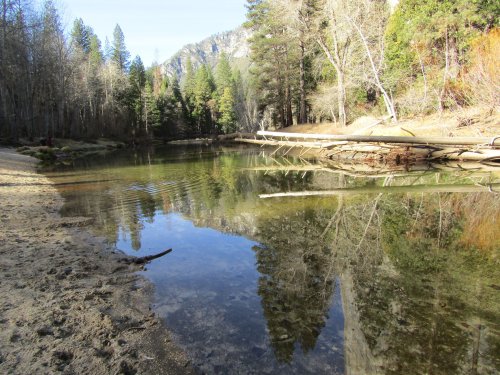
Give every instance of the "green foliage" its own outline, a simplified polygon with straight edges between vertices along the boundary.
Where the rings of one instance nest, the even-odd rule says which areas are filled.
[[[254,64],[251,71],[254,84],[259,95],[258,99],[261,110],[271,109],[274,115],[274,125],[281,127],[290,126],[293,122],[293,111],[292,107],[297,90],[299,78],[299,41],[289,33],[288,21],[285,17],[286,12],[271,1],[256,1],[250,0],[248,4],[247,22],[245,26],[253,30],[253,35],[250,40],[251,52],[251,58]]]
[[[111,54],[111,60],[118,66],[121,71],[127,71],[129,64],[130,53],[128,51],[125,44],[125,38],[120,26],[117,24],[115,27],[113,34],[113,38]]]
[[[486,30],[498,23],[498,17],[493,16],[500,13],[500,6],[498,2],[486,0],[401,0],[389,20],[386,30],[386,59],[389,69],[388,75],[392,77],[395,86],[406,78],[413,78],[420,74],[422,69],[443,69],[446,64],[447,55],[450,69],[458,69],[466,63],[469,58],[467,54],[472,39]]]
[[[225,89],[233,85],[232,72],[230,64],[227,56],[224,52],[220,55],[216,70],[215,79],[216,89],[216,93],[219,98],[223,95]]]
[[[72,31],[71,32],[71,43],[74,47],[79,48],[85,53],[88,54],[90,51],[90,46],[91,42],[90,40],[92,32],[91,28],[85,26],[83,21],[81,18],[77,18],[74,22]]]
[[[208,66],[202,65],[196,72],[194,83],[194,101],[193,116],[197,126],[196,131],[202,134],[204,133],[208,134],[214,131],[212,127],[213,123],[212,120],[215,109],[212,100],[215,87],[214,82]]]
[[[236,131],[236,114],[234,109],[235,107],[235,94],[233,88],[229,86],[223,89],[224,90],[219,103],[219,109],[220,115],[219,124],[221,125],[223,132],[227,134],[232,133]]]
[[[152,88],[149,81],[145,83],[144,94],[144,109],[143,120],[146,127],[160,128],[162,121],[161,114],[160,110],[158,106],[158,99],[154,96]]]
[[[145,68],[140,57],[137,55],[131,64],[128,77],[130,84],[126,99],[128,106],[131,111],[135,130],[138,131],[141,126],[144,114],[143,111],[143,92],[146,82]]]
[[[347,14],[365,29],[369,47],[374,51],[384,86],[388,83],[401,112],[409,114],[471,103],[497,102],[494,48],[489,56],[471,48],[472,40],[499,25],[500,3],[494,0],[401,0],[387,23],[382,7],[369,0],[341,1],[247,0],[247,28],[252,29],[251,48],[251,76],[241,64],[242,74],[232,70],[239,65],[222,52],[214,74],[205,65],[196,69],[188,59],[182,90],[176,77],[168,81],[156,65],[147,76],[139,57],[130,64],[124,36],[119,24],[114,29],[112,43],[106,40],[103,51],[101,42],[90,26],[85,25],[81,18],[75,19],[69,33],[65,35],[54,1],[46,1],[40,11],[35,11],[28,0],[7,0],[0,4],[3,16],[0,37],[5,42],[0,45],[0,91],[2,99],[0,135],[15,139],[20,136],[68,137],[127,136],[139,133],[147,134],[150,127],[162,136],[179,138],[245,129],[254,130],[260,123],[281,127],[313,118],[311,106],[317,104],[319,120],[337,117],[342,90],[334,90],[341,80],[318,42],[322,38],[327,48],[333,47],[336,32],[339,41],[349,47],[340,53],[345,75],[344,93],[348,115],[355,116],[380,110],[373,99],[366,98],[367,89],[376,91],[371,97],[380,98],[382,90],[367,78],[366,61],[354,34],[348,34],[349,23],[342,18],[343,27],[334,27],[336,14],[325,12],[325,5],[344,5],[354,12],[362,8],[381,9],[380,15],[366,14]],[[379,59],[380,35],[385,28],[385,60]],[[472,55],[484,55],[480,61]]]
[[[129,79],[132,85],[137,92],[141,91],[144,87],[146,82],[146,74],[144,65],[140,56],[136,56],[130,66],[129,75]]]
[[[92,34],[90,38],[89,53],[89,60],[92,66],[96,67],[100,66],[103,62],[104,59],[103,54],[101,50],[101,43],[97,35],[93,34]]]

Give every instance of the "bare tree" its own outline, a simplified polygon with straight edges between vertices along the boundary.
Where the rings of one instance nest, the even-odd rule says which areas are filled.
[[[313,37],[324,53],[328,60],[334,68],[336,73],[337,88],[338,118],[341,125],[345,127],[347,123],[346,102],[346,80],[347,68],[352,50],[352,35],[348,23],[342,15],[346,7],[349,8],[350,1],[346,0],[321,0],[310,8],[315,17],[309,17],[309,30],[313,33]]]
[[[359,38],[363,47],[369,67],[370,74],[365,75],[368,77],[367,81],[375,86],[382,95],[388,115],[395,121],[397,121],[397,116],[394,104],[392,98],[386,90],[381,79],[381,73],[384,67],[384,32],[389,14],[389,8],[385,1],[359,0],[355,2],[356,7],[349,12],[345,12],[344,16]]]
[[[385,1],[357,0],[319,0],[308,2],[308,17],[303,18],[312,39],[318,44],[328,61],[333,67],[336,74],[338,118],[341,125],[345,126],[347,122],[347,90],[351,82],[356,82],[368,87],[375,87],[382,95],[388,114],[396,120],[396,113],[393,102],[382,81],[381,76],[384,66],[383,62],[384,52],[384,31],[390,9]]]

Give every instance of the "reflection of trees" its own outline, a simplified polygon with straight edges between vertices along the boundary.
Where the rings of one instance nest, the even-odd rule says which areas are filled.
[[[495,372],[500,366],[494,354],[500,350],[499,309],[498,291],[490,287],[498,281],[500,275],[495,260],[498,255],[498,246],[495,253],[464,245],[471,236],[463,230],[472,225],[498,226],[498,211],[500,203],[496,196],[488,194],[476,194],[392,195],[375,198],[370,202],[346,202],[335,215],[328,236],[333,232],[334,249],[338,259],[344,259],[337,265],[353,276],[355,293],[363,334],[382,371],[389,374],[412,373],[468,373]],[[491,232],[493,244],[499,237]]]
[[[261,275],[259,281],[258,292],[262,299],[262,304],[269,331],[271,344],[278,360],[288,362],[292,361],[295,344],[299,343],[304,353],[315,348],[316,341],[326,321],[334,290],[334,277],[329,266],[331,254],[329,249],[324,242],[318,240],[321,233],[320,223],[324,220],[313,210],[299,210],[292,214],[259,221],[258,237],[266,241],[266,246],[255,247],[258,269]]]
[[[326,320],[336,278],[352,280],[350,293],[356,303],[359,331],[380,370],[385,373],[481,373],[494,373],[500,366],[496,353],[500,352],[500,299],[498,295],[500,198],[493,194],[407,193],[385,194],[382,186],[391,182],[392,186],[429,185],[436,182],[436,176],[428,173],[393,179],[366,179],[328,172],[312,173],[294,170],[249,172],[240,170],[250,162],[239,155],[222,154],[217,156],[195,155],[180,162],[174,159],[167,164],[152,164],[145,168],[128,166],[105,173],[118,174],[119,183],[103,182],[100,188],[78,195],[79,203],[65,208],[72,214],[96,217],[99,226],[114,241],[120,233],[130,233],[134,248],[140,248],[140,235],[145,221],[151,221],[158,210],[180,212],[199,225],[252,236],[265,245],[255,248],[260,277],[258,289],[276,357],[289,362],[298,343],[305,352],[312,349]],[[374,186],[377,193],[340,195],[336,198],[257,200],[256,193]],[[442,174],[438,180],[449,185],[475,176],[457,177]],[[257,166],[263,161],[252,154],[250,165]],[[150,160],[136,156],[139,164]]]

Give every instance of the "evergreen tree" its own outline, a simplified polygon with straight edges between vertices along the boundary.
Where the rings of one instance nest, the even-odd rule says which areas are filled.
[[[160,127],[162,123],[161,114],[158,104],[157,98],[154,95],[151,83],[147,81],[144,88],[144,100],[143,121],[145,125],[146,133],[149,133],[149,128],[153,129],[153,131],[157,131]]]
[[[104,61],[104,57],[101,48],[101,42],[97,36],[98,35],[92,34],[90,38],[89,55],[89,61],[90,61],[92,65],[96,67],[101,65]]]
[[[232,133],[236,131],[236,119],[235,104],[235,95],[233,87],[229,86],[224,89],[222,96],[219,101],[219,110],[220,114],[219,123],[222,127],[222,131],[226,134]]]
[[[261,110],[269,109],[273,115],[273,124],[282,127],[290,126],[293,122],[293,112],[292,108],[293,100],[298,83],[299,64],[298,45],[289,33],[288,23],[285,16],[287,9],[280,7],[278,3],[268,0],[249,0],[247,6],[249,10],[247,14],[248,21],[245,25],[255,32],[250,40],[251,48],[251,59],[255,63],[252,72],[257,91],[260,95],[259,99]]]
[[[222,52],[219,58],[216,70],[215,79],[216,88],[217,96],[221,97],[224,91],[227,87],[231,87],[233,85],[232,76],[232,72],[228,56],[225,52]]]
[[[214,115],[214,107],[212,102],[211,102],[214,91],[214,83],[210,73],[209,69],[206,65],[202,65],[196,72],[194,83],[194,101],[193,116],[196,122],[196,131],[199,133],[211,133],[214,129],[212,128]]]
[[[176,74],[173,74],[175,75],[171,78],[170,83],[168,86],[171,90],[171,95],[174,99],[175,100],[179,102],[179,103],[182,102],[182,96],[180,87],[179,80]]]
[[[143,123],[144,115],[143,90],[146,83],[146,75],[143,63],[140,57],[136,56],[130,66],[129,75],[129,88],[127,96],[127,103],[132,114],[132,118],[134,119],[134,126],[138,131]],[[147,127],[145,127],[146,132],[147,134]]]
[[[174,75],[169,81],[165,92],[163,104],[159,107],[162,112],[162,122],[164,129],[164,135],[167,135],[171,137],[184,137],[186,134],[186,130],[184,124],[187,118],[188,118],[186,106],[183,99],[177,75]]]
[[[223,52],[220,57],[217,66],[215,77],[215,81],[216,87],[215,96],[217,107],[217,121],[223,132],[227,134],[236,130],[236,95],[236,89],[230,64],[227,55]]]
[[[129,62],[130,54],[126,48],[124,35],[118,23],[115,27],[113,34],[113,40],[111,52],[111,59],[118,67],[121,71],[126,72],[129,66]]]
[[[86,26],[81,18],[76,18],[73,24],[73,28],[71,32],[71,43],[74,48],[80,48],[87,55],[90,51],[90,41],[89,28]]]
[[[185,118],[187,123],[193,128],[195,127],[195,121],[193,112],[195,107],[195,93],[194,95],[195,87],[195,74],[192,63],[192,62],[189,56],[186,63],[186,71],[183,84],[183,92],[185,107]]]

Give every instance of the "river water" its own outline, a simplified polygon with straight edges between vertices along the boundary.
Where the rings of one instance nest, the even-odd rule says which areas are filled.
[[[172,248],[174,252],[149,264],[143,274],[155,284],[155,311],[163,319],[200,374],[491,374],[500,372],[500,171],[454,166],[373,169],[365,166],[322,164],[297,157],[276,157],[253,148],[173,147],[123,152],[89,158],[48,172],[65,199],[62,215],[95,217],[94,230],[129,255],[144,256]]]

